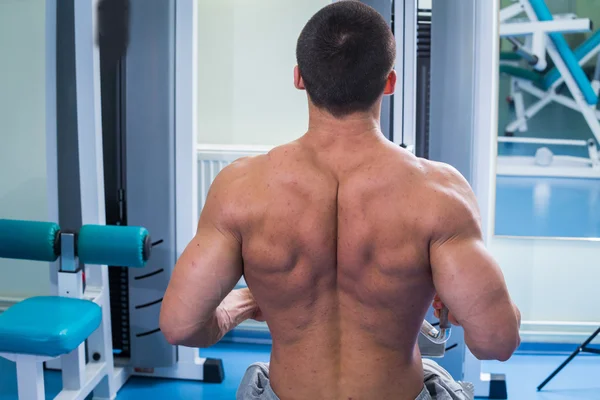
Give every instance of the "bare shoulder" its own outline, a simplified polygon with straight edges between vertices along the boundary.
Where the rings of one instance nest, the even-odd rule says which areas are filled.
[[[221,202],[230,202],[240,198],[240,194],[251,192],[259,187],[264,181],[269,172],[281,165],[294,158],[294,153],[301,154],[301,146],[294,142],[275,147],[266,153],[254,156],[241,157],[222,169],[213,182],[209,196],[217,196]]]
[[[448,164],[426,160],[421,160],[427,177],[425,190],[433,200],[435,221],[433,239],[444,241],[458,235],[480,235],[480,215],[476,197],[468,182],[460,172]]]
[[[475,200],[474,194],[468,182],[460,172],[452,166],[444,163],[421,159],[419,160],[428,178],[429,187],[442,196],[457,197],[462,200]]]
[[[243,157],[236,160],[222,169],[215,178],[212,184],[209,192],[209,196],[219,196],[222,201],[229,195],[234,193],[236,189],[248,179],[251,179],[257,169],[261,167],[264,163],[265,155],[259,155],[257,156],[253,156]]]
[[[233,162],[222,169],[215,178],[212,183],[208,192],[200,218],[200,222],[207,221],[220,228],[235,232],[237,229],[243,216],[242,212],[245,208],[243,205],[249,194],[249,190],[256,186],[254,181],[261,175],[260,172],[264,167],[266,155],[259,155],[257,156],[243,157]]]

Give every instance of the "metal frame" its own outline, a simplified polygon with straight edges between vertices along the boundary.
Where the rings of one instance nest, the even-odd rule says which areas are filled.
[[[521,3],[519,2],[516,3],[510,6],[504,8],[500,10],[499,17],[500,22],[502,22],[506,21],[515,17],[525,11]]]
[[[589,18],[568,19],[563,19],[548,21],[522,22],[506,23],[500,26],[500,37],[511,36],[540,35],[553,32],[568,33],[590,32],[592,24]]]
[[[176,246],[177,258],[181,255],[187,245],[195,235],[198,218],[198,200],[197,153],[196,149],[197,139],[197,106],[198,88],[197,4],[196,0],[176,0],[175,7],[175,164],[175,191],[177,200],[176,207]],[[187,348],[180,345],[177,349],[179,369],[177,374],[185,375],[185,370],[191,370],[193,380],[198,378],[197,372],[200,368],[200,379],[202,379],[204,359],[200,358],[198,349]]]
[[[44,400],[45,396],[44,387],[43,362],[47,361],[54,358],[32,355],[16,354],[0,353],[1,357],[16,363],[17,377],[17,391],[19,398],[25,400]]]
[[[538,21],[528,0],[518,0],[518,3],[507,7],[500,11],[500,37],[504,37],[510,40],[519,47],[521,47],[514,37],[519,36],[526,36],[526,47],[530,48],[532,60],[529,61],[535,70],[542,71],[547,67],[546,52],[547,33],[558,32],[573,33],[590,31],[592,28],[592,21],[588,18],[578,18],[571,14],[561,16],[557,16],[553,21]],[[530,20],[525,22],[520,21],[508,22],[511,19],[524,12],[527,14]]]
[[[381,110],[381,130],[385,137],[394,142],[394,126],[392,118],[393,114],[393,108],[394,96],[384,96],[382,101]],[[392,21],[393,6],[396,0],[362,0],[360,1],[376,9],[386,20],[393,28]]]
[[[578,354],[583,353],[588,353],[598,355],[600,355],[600,349],[594,348],[589,346],[600,333],[600,328],[598,328],[581,344],[576,348],[562,364],[558,367],[537,387],[537,391],[541,391],[552,379],[574,359]]]
[[[522,23],[517,26],[516,23],[504,24],[507,20],[512,18],[526,11],[526,5],[523,1],[519,0],[519,3],[508,7],[504,10],[500,10],[500,20],[501,24],[500,29],[500,37],[507,37],[518,49],[520,46],[517,41],[511,36],[516,36],[523,35],[523,25]],[[535,70],[543,71],[547,66],[545,47],[546,41],[546,35],[539,31],[533,31],[531,35],[527,35],[525,39],[528,46],[526,46],[532,50],[530,55],[533,61],[529,61]],[[503,29],[507,30],[510,33],[503,35]],[[535,27],[540,29],[540,24]]]
[[[81,224],[105,224],[104,182],[102,143],[99,49],[95,46],[93,38],[96,31],[96,14],[98,0],[74,1],[75,62],[76,98],[79,161]],[[112,344],[108,276],[108,267],[104,265],[91,268],[86,267],[86,295],[102,307],[102,324],[87,340],[87,351],[89,359],[93,360],[96,353],[104,364],[106,379],[102,379],[94,390],[94,397],[100,399],[113,399],[116,395],[118,388],[113,378],[120,371],[114,368]],[[62,363],[63,373],[63,383],[67,382],[75,372],[68,364],[75,362],[79,367],[86,361],[83,356],[84,344],[77,351],[77,355],[67,357],[68,362]],[[63,289],[65,278],[61,272],[59,276],[59,294]],[[71,278],[70,284],[81,285],[80,277]]]
[[[45,71],[46,75],[46,98],[45,100],[46,108],[46,172],[48,211],[48,220],[58,222],[59,218],[58,170],[57,137],[57,26],[57,0],[46,0],[45,14],[45,20],[46,26],[45,31],[46,45],[45,43],[46,61]],[[49,277],[51,290],[51,294],[56,294],[58,282],[58,262],[53,263],[49,263]]]
[[[126,161],[127,191],[127,224],[145,226],[165,243],[156,248],[144,274],[130,270],[129,305],[132,324],[131,351],[132,374],[144,377],[201,380],[213,379],[209,369],[214,363],[200,357],[197,349],[170,345],[158,329],[160,304],[173,267],[177,259],[194,235],[197,221],[197,203],[195,137],[196,86],[195,50],[196,3],[192,0],[134,0],[132,4],[130,41],[125,62]],[[146,154],[137,151],[142,145]],[[156,179],[161,186],[151,185]],[[152,348],[153,352],[146,352],[146,348]]]
[[[481,1],[475,0],[475,47],[474,54],[475,72],[474,76],[475,80],[474,104],[477,110],[474,114],[473,131],[477,134],[473,134],[472,176],[472,185],[480,208],[482,228],[485,243],[488,244],[493,236],[493,217],[495,213],[495,166],[493,161],[497,152],[497,132],[498,110],[497,101],[499,90],[499,80],[496,72],[499,68],[499,46],[498,35],[499,27],[498,16],[500,7],[499,0]],[[501,376],[483,372],[480,362],[465,345],[464,380],[474,384],[476,397],[493,397],[494,383],[495,379],[501,380]]]
[[[416,31],[417,23],[417,0],[395,0],[395,34],[397,49],[397,60],[395,68],[398,76],[393,105],[393,111],[394,143],[405,146],[410,151],[414,153],[416,144],[416,91],[417,55]]]
[[[177,364],[177,348],[169,343],[160,331],[159,322],[161,303],[177,259],[176,246],[176,204],[175,113],[176,108],[175,29],[175,0],[132,0],[130,4],[129,42],[124,62],[123,86],[125,94],[121,113],[124,117],[124,161],[126,220],[128,225],[147,227],[155,239],[163,241],[154,250],[143,271],[128,270],[128,301],[130,336],[130,360],[138,372],[152,374],[157,372],[157,368],[172,367]],[[186,37],[191,38],[191,31]]]

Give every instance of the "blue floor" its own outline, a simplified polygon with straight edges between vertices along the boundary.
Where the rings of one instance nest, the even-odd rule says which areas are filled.
[[[536,387],[550,372],[564,360],[566,356],[543,356],[522,355],[513,357],[508,363],[484,362],[483,371],[493,373],[505,373],[507,377],[509,395],[509,399],[540,399],[551,400],[574,399],[600,399],[600,357],[592,356],[579,356],[549,384],[545,391],[537,392]],[[201,400],[234,399],[237,387],[247,366],[256,361],[268,361],[270,348],[266,346],[221,344],[201,353],[208,357],[218,357],[224,359],[226,378],[222,384],[204,384],[196,382],[190,382],[134,378],[121,390],[117,398],[121,400],[154,399],[188,399]],[[17,400],[14,364],[0,359],[0,400]],[[57,394],[61,386],[59,372],[46,372],[46,398],[51,399]]]
[[[562,178],[498,176],[496,182],[496,198],[495,231],[496,235],[515,236],[580,238],[595,238],[600,237],[600,179],[584,179]]]
[[[132,378],[119,393],[117,398],[121,400],[154,399],[192,399],[196,400],[205,399],[209,400],[224,399],[234,399],[237,388],[247,367],[251,364],[258,361],[269,362],[270,346],[260,345],[220,344],[210,349],[204,350],[200,353],[203,357],[223,359],[225,371],[225,381],[221,384],[204,384],[196,382],[186,381],[160,380],[141,378]],[[16,373],[14,364],[0,358],[0,400],[17,400],[17,394]],[[60,372],[45,371],[46,399],[52,399],[58,394],[62,387]]]
[[[496,235],[511,236],[580,238],[600,238],[600,179],[588,179],[499,176],[496,182],[496,202],[495,231]],[[514,135],[521,137],[586,140],[594,136],[581,114],[553,102],[528,122],[528,130],[522,133],[518,132]],[[515,118],[514,110],[502,101],[508,94],[509,82],[504,75],[501,79],[499,110],[499,135],[503,135],[504,127]],[[540,145],[498,143],[498,154],[511,156],[533,156]],[[586,147],[564,146],[546,146],[556,154],[583,157],[587,157],[588,153]],[[525,94],[526,105],[531,105],[533,98]]]
[[[505,236],[584,238],[600,238],[600,179],[505,176],[496,176],[496,185],[495,234]],[[499,143],[499,155],[524,155],[533,156],[540,145]],[[585,157],[587,153],[586,149],[572,146],[549,146],[556,154]],[[538,132],[526,132],[528,137],[543,135]]]

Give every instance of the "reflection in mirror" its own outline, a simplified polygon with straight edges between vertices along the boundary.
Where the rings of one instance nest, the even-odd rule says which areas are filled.
[[[501,24],[500,85],[495,234],[502,236],[577,238],[600,238],[600,160],[597,147],[600,140],[600,112],[597,107],[600,84],[600,31],[594,32],[593,27],[600,19],[600,11],[588,1],[503,0],[500,14]]]

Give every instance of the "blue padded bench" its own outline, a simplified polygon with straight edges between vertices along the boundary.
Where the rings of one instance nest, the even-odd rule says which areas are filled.
[[[72,298],[40,296],[26,299],[14,305],[0,315],[0,353],[9,353],[26,354],[55,357],[70,353],[86,340],[100,325],[102,318],[102,312],[101,307],[91,301]]]
[[[62,232],[56,223],[0,219],[0,258],[53,262],[61,258],[58,273],[58,292],[62,296],[41,296],[28,298],[10,307],[0,315],[0,356],[16,363],[18,396],[22,400],[41,400],[45,399],[43,368],[43,362],[59,359],[62,372],[63,389],[55,399],[83,399],[98,388],[98,397],[113,398],[116,393],[113,374],[114,368],[110,338],[110,326],[102,323],[110,318],[109,295],[96,294],[89,299],[84,296],[84,286],[83,265],[110,265],[126,267],[144,267],[150,255],[152,242],[148,232],[144,227],[84,225],[78,233]],[[93,355],[86,360],[86,340],[88,349],[93,349]]]

